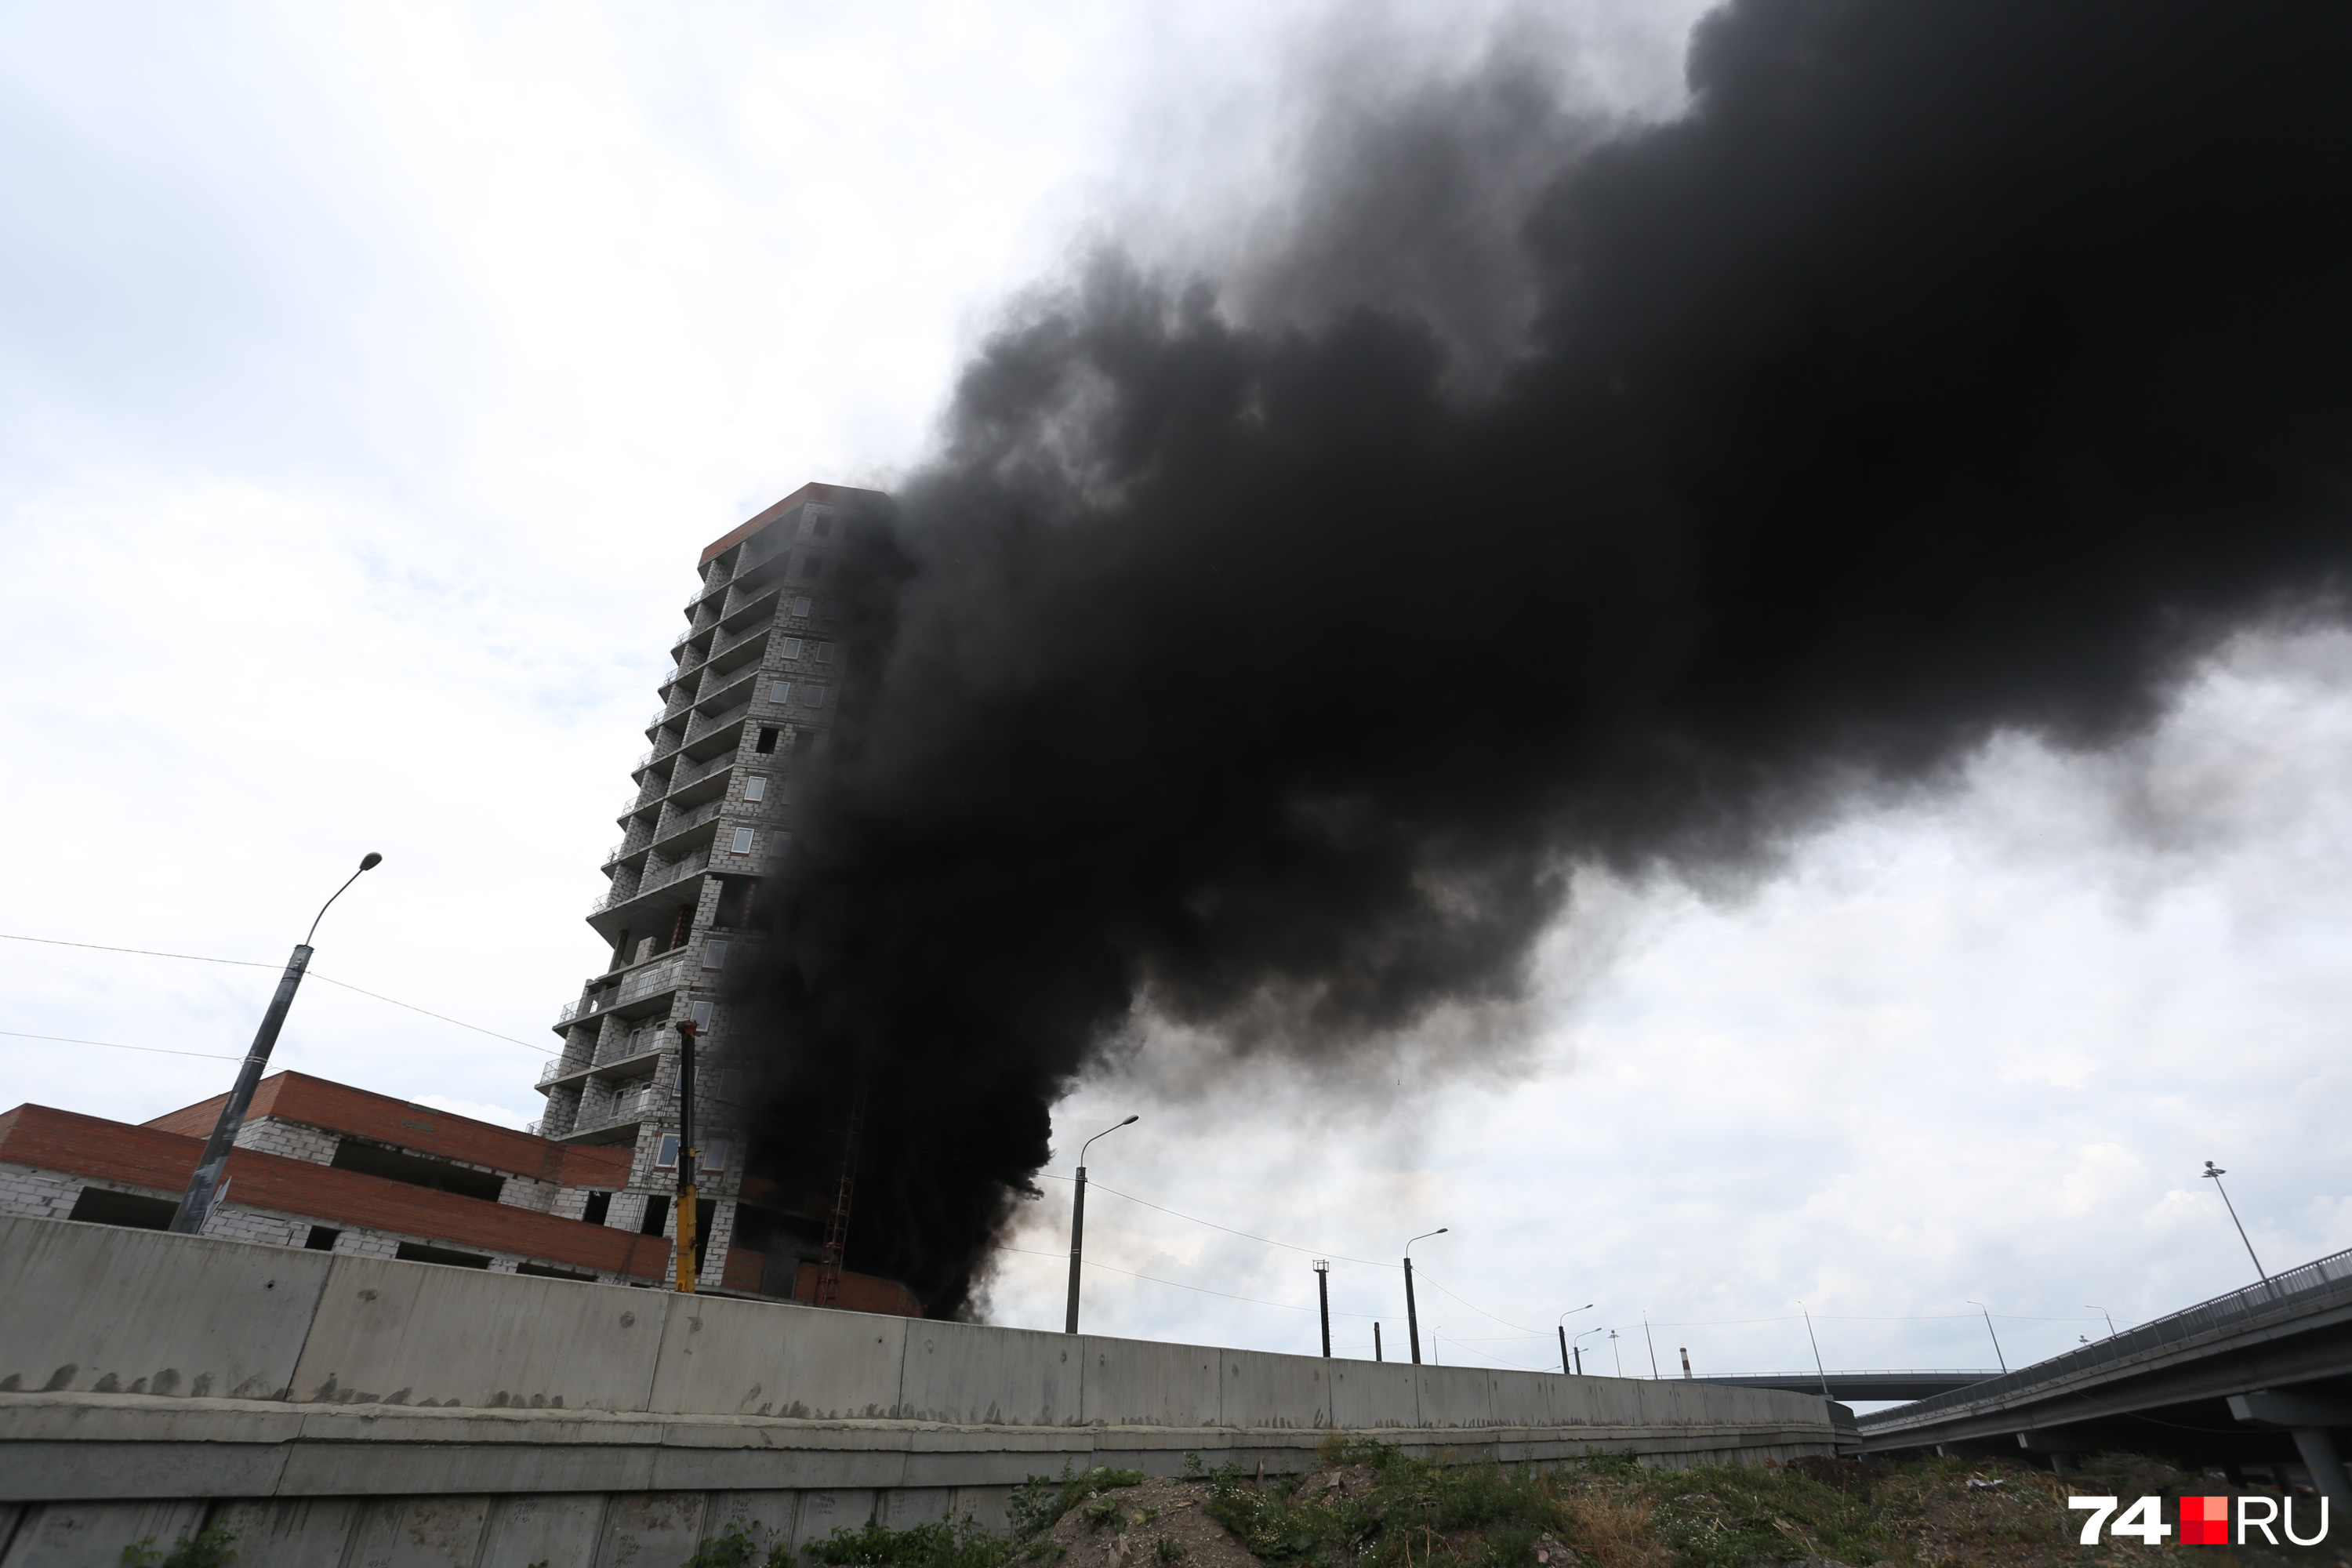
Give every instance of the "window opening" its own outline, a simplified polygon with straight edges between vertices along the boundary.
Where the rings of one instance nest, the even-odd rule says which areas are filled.
[[[613,1194],[610,1191],[594,1191],[588,1194],[583,1210],[583,1218],[584,1223],[601,1226],[606,1224]]]
[[[831,664],[835,658],[835,645],[827,642],[818,644],[814,655],[816,662],[823,664]]]
[[[753,830],[749,827],[739,826],[734,829],[730,840],[730,849],[733,854],[741,855],[751,853],[753,841]]]
[[[775,728],[764,727],[759,730],[755,751],[759,754],[772,754],[775,752],[779,732]]]
[[[311,1226],[304,1244],[306,1249],[325,1252],[332,1252],[341,1232],[337,1228],[320,1226]]]
[[[781,650],[782,658],[797,660],[802,657],[803,647],[803,639],[796,637],[786,637],[782,640]]]
[[[670,1200],[666,1194],[654,1194],[649,1197],[639,1228],[639,1234],[657,1237],[665,1234]]]
[[[397,1245],[394,1257],[399,1259],[487,1270],[492,1260],[487,1256],[415,1243],[404,1242]]]
[[[765,776],[755,775],[746,778],[743,792],[743,798],[748,803],[759,803],[764,800],[768,782]]]

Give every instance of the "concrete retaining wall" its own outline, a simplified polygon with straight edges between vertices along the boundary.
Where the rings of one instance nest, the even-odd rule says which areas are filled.
[[[1276,1471],[1302,1468],[1331,1429],[1366,1430],[1413,1450],[1539,1463],[1627,1447],[1659,1464],[1744,1461],[1833,1451],[1824,1402],[1801,1394],[1700,1384],[1376,1363],[945,1323],[509,1275],[45,1220],[0,1222],[0,1568],[100,1568],[147,1533],[164,1544],[215,1518],[239,1532],[240,1568],[562,1563],[668,1568],[732,1517],[769,1538],[802,1542],[877,1516],[895,1524],[956,1514],[999,1521],[1011,1488],[1027,1477],[1101,1463],[1174,1474],[1187,1454]]]

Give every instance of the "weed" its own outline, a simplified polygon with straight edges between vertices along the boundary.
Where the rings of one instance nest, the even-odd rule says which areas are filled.
[[[695,1553],[680,1568],[785,1568],[790,1561],[789,1548],[780,1542],[763,1554],[740,1521],[733,1521],[720,1536],[700,1540]]]
[[[205,1528],[193,1538],[181,1537],[168,1555],[154,1549],[152,1536],[123,1548],[120,1561],[124,1568],[224,1568],[236,1554],[232,1546],[236,1535],[219,1523]]]
[[[806,1549],[807,1555],[821,1563],[865,1568],[1003,1568],[1012,1554],[1012,1544],[987,1532],[969,1515],[963,1520],[920,1524],[896,1531],[876,1521],[856,1530],[845,1527]],[[777,1559],[772,1568],[782,1568],[783,1559]]]
[[[1034,1475],[1014,1489],[1007,1512],[1014,1541],[1026,1541],[1043,1533],[1073,1508],[1108,1490],[1142,1484],[1141,1471],[1097,1467],[1075,1474],[1066,1462],[1059,1479]]]
[[[1156,1542],[1155,1553],[1162,1563],[1173,1563],[1181,1560],[1185,1554],[1184,1547],[1172,1538],[1162,1536]]]

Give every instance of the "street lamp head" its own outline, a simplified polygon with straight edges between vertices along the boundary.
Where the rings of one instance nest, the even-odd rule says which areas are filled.
[[[1138,1114],[1131,1114],[1118,1125],[1122,1126],[1134,1123],[1139,1121],[1139,1113]]]
[[[383,862],[383,856],[377,852],[369,852],[362,857],[359,868],[362,872],[372,869]]]
[[[2205,1162],[2205,1169],[2201,1174],[2205,1179],[2216,1179],[2227,1173],[2225,1169],[2217,1167],[2210,1159]]]

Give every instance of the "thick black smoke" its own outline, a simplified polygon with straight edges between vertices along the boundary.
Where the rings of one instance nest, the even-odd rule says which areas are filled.
[[[940,1314],[965,1310],[998,1224],[1046,1154],[1050,1106],[1100,1044],[1143,1014],[1205,1027],[1244,1048],[1324,1054],[1410,1027],[1439,1005],[1508,1004],[1579,863],[1639,871],[1748,865],[1854,783],[1927,781],[2004,727],[2095,747],[2147,724],[2185,668],[2235,626],[2336,609],[2352,511],[2352,8],[2298,0],[1738,0],[1698,28],[1688,57],[1694,107],[1675,122],[1591,144],[1551,123],[1557,165],[1517,231],[1532,326],[1509,368],[1465,392],[1445,323],[1480,320],[1488,269],[1402,265],[1311,234],[1273,269],[1298,326],[1238,325],[1204,287],[1165,288],[1111,261],[1003,331],[963,375],[940,457],[858,547],[850,700],[772,907],[778,960],[756,983],[777,1047],[773,1094],[803,1128],[810,1178],[830,1188],[834,1119],[862,1089],[866,1121],[850,1263],[909,1280]],[[1393,188],[1350,163],[1360,240],[1444,251],[1486,163],[1400,154]],[[1457,151],[1509,116],[1468,106]]]

